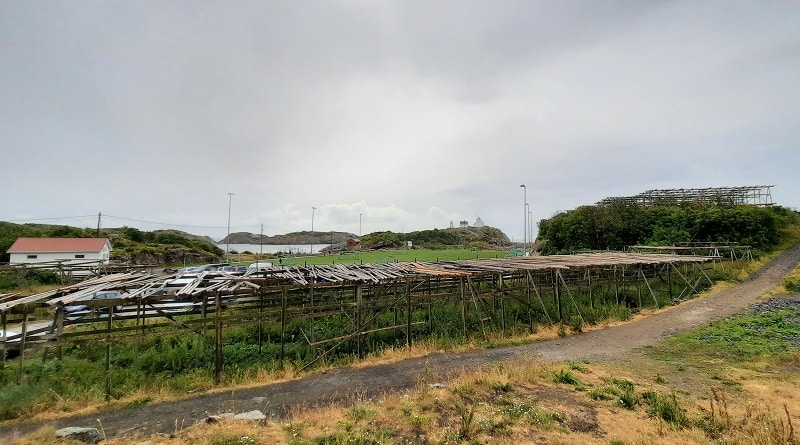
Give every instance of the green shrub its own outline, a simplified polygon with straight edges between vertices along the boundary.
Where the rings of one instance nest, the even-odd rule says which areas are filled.
[[[572,385],[576,385],[580,384],[580,380],[573,374],[569,371],[563,370],[558,371],[554,372],[554,382],[556,383]]]
[[[670,394],[666,394],[655,392],[645,392],[642,397],[649,405],[647,413],[661,420],[678,428],[683,428],[689,426],[689,419],[684,408],[680,404],[674,392]]]

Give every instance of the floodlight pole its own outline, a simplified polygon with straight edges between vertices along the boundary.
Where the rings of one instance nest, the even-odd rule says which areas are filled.
[[[229,197],[228,216],[227,230],[226,241],[226,254],[230,253],[229,252],[229,248],[230,240],[229,242],[230,229],[231,207],[232,197],[235,193],[228,192]]]
[[[526,231],[526,235],[527,239],[532,241],[531,239],[532,235],[530,231],[529,218],[530,215],[529,204],[528,202],[525,203],[526,215],[526,220],[525,218],[526,225],[525,229]]]
[[[363,214],[359,214],[359,237],[363,236],[362,235],[362,218]]]
[[[527,253],[527,228],[528,224],[527,197],[527,189],[524,183],[519,186],[523,188],[524,194],[523,208],[524,214],[524,218],[523,231],[524,235],[523,240],[523,254]]]
[[[532,212],[530,209],[531,206],[529,205],[528,215],[529,217],[528,223],[529,231],[529,238],[531,245],[531,250],[532,252],[534,247],[533,232],[533,219]]]

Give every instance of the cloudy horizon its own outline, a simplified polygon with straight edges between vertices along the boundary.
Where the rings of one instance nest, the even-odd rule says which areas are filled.
[[[440,228],[478,218],[520,242],[523,237],[526,196],[534,221],[612,196],[631,196],[651,189],[770,185],[776,204],[798,209],[800,112],[800,3],[740,1],[608,2],[584,1],[333,1],[327,2],[91,1],[5,2],[0,21],[0,110],[5,180],[0,221],[46,222],[94,228],[99,212],[104,227],[134,226],[144,230],[176,229],[220,239],[229,231],[272,235],[312,229],[319,231],[402,232]]]

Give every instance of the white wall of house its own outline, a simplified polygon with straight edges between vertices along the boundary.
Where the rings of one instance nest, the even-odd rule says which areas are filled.
[[[99,252],[30,252],[10,253],[9,263],[13,265],[41,263],[50,262],[61,261],[67,264],[86,263],[92,261],[97,261],[105,264],[109,263],[110,249],[107,242],[103,249]]]

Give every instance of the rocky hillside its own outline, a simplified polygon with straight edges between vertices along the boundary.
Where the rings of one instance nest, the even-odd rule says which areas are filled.
[[[346,232],[338,232],[302,231],[300,232],[294,232],[281,235],[267,236],[245,232],[240,232],[232,233],[218,242],[221,244],[227,243],[234,244],[264,244],[281,245],[304,244],[332,244],[343,243],[349,238],[358,239],[356,235]]]
[[[483,248],[504,248],[511,245],[509,238],[499,229],[487,226],[474,227],[439,229],[428,230],[405,233],[383,232],[375,232],[363,237],[362,245],[367,248],[394,248],[406,245],[410,240],[414,247],[433,249],[439,249],[456,245]]]

